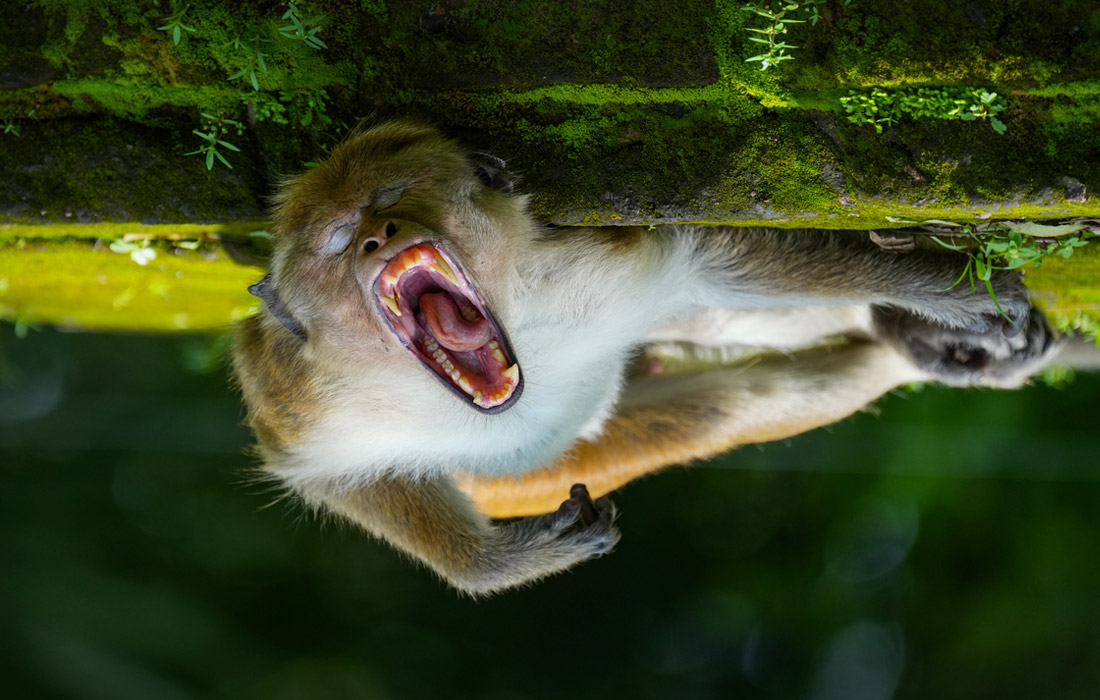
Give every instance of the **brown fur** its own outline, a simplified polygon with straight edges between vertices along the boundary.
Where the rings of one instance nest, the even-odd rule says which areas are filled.
[[[597,496],[669,465],[712,456],[739,445],[783,438],[848,416],[901,382],[941,377],[957,384],[1013,385],[1050,355],[1050,332],[1015,275],[997,272],[992,281],[1000,302],[1025,332],[1002,333],[1004,322],[989,299],[960,288],[941,293],[958,275],[960,260],[926,254],[884,256],[851,233],[691,227],[644,229],[543,229],[526,213],[526,199],[491,186],[511,181],[472,163],[458,146],[422,123],[396,122],[362,132],[334,151],[331,159],[287,182],[276,201],[274,257],[264,289],[267,310],[241,324],[234,350],[234,368],[267,471],[308,502],[347,518],[423,563],[460,590],[476,595],[522,585],[609,551],[618,539],[611,503],[572,484],[586,483]],[[448,390],[405,346],[386,320],[372,286],[395,255],[425,241],[448,248],[512,339],[527,384],[513,407],[485,416]],[[630,358],[653,332],[687,322],[672,338],[701,348],[712,334],[690,321],[703,310],[817,305],[823,318],[838,303],[865,309],[868,327],[832,330],[855,341],[704,371],[624,379]],[[783,316],[756,310],[763,323]]]

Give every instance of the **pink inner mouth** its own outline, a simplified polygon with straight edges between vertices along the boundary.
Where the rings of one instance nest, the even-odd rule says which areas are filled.
[[[470,307],[465,307],[465,315],[474,318],[468,319],[463,317],[453,298],[449,294],[442,292],[423,294],[419,300],[424,321],[440,344],[448,349],[460,351],[475,350],[485,345],[491,340],[492,330],[489,322]]]
[[[460,269],[437,247],[428,242],[407,248],[385,266],[375,284],[375,293],[381,310],[404,345],[446,385],[484,411],[503,411],[518,397],[521,384],[519,368],[512,357],[508,343],[478,294]]]

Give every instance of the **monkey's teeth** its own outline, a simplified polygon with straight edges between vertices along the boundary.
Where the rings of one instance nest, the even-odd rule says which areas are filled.
[[[502,351],[498,348],[493,350],[492,355],[496,360],[502,364],[506,363],[506,358]]]
[[[519,369],[518,364],[513,364],[512,366],[502,371],[501,375],[507,379],[513,385],[517,384],[519,380]]]
[[[394,315],[399,317],[403,315],[395,298],[384,295],[379,295],[379,299],[387,306]]]
[[[488,344],[489,348],[492,350],[496,350],[500,347],[498,342],[494,340],[490,340]]]
[[[475,322],[480,316],[473,306],[465,305],[461,307],[460,312],[461,316],[468,322]]]
[[[481,391],[475,390],[473,393],[473,399],[475,403],[481,404],[483,396]]]
[[[470,382],[467,378],[463,377],[459,377],[457,381],[460,387],[468,394],[472,394],[473,392],[472,386]]]
[[[453,363],[449,360],[444,360],[441,364],[445,370],[449,373],[454,372],[454,367]]]
[[[457,277],[446,261],[441,256],[437,256],[433,264],[429,265],[432,269],[442,275],[452,283],[459,287],[459,283]]]

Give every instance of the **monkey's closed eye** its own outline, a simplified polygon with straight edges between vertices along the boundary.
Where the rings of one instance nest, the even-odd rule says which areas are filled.
[[[407,185],[397,185],[378,190],[373,197],[374,211],[377,212],[387,209],[397,204],[401,199]]]
[[[336,255],[344,251],[350,244],[355,232],[355,227],[351,222],[337,226],[329,237],[322,251],[324,255]]]

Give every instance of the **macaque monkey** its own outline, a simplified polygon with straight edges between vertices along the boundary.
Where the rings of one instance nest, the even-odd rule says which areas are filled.
[[[233,363],[265,470],[307,503],[348,519],[423,563],[459,590],[477,596],[531,582],[610,551],[619,537],[607,493],[645,473],[723,452],[735,446],[784,438],[843,418],[900,384],[931,379],[954,385],[1018,386],[1056,350],[1054,336],[1015,272],[995,271],[992,282],[1003,316],[988,294],[958,284],[961,257],[935,253],[885,254],[867,243],[866,233],[677,225],[642,228],[551,228],[536,223],[495,158],[465,152],[430,126],[402,120],[367,129],[337,148],[328,160],[287,182],[275,201],[275,245],[269,273],[251,289],[266,305],[239,328]],[[633,372],[646,347],[728,358],[745,345],[778,349],[747,364],[719,363],[698,371]]]

